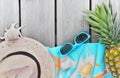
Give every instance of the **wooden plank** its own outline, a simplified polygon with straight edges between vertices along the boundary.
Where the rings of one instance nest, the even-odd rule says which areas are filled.
[[[117,13],[117,20],[120,20],[120,0],[111,0],[111,2],[113,7],[113,11],[114,15],[116,11]],[[100,5],[104,2],[106,4],[110,3],[109,2],[109,0],[92,0],[92,10],[94,10],[96,6],[96,5]],[[97,39],[96,35],[92,30],[92,41],[95,42],[97,41]]]
[[[21,0],[21,15],[22,25],[26,26],[25,27],[22,32],[25,36],[35,39],[39,41],[45,45],[46,46],[54,46],[55,42],[54,33],[54,0]]]
[[[3,36],[3,34],[5,30],[6,26],[8,28],[12,25],[10,24],[17,23],[19,22],[19,11],[18,0],[0,0],[0,36]]]
[[[120,21],[119,22],[120,19],[120,0],[111,0],[112,5],[113,7],[113,9],[114,15],[117,11],[117,19],[119,23]]]
[[[83,11],[86,9],[89,9],[89,0],[57,0],[57,45],[60,45],[64,43],[65,42],[71,42],[73,41],[73,37],[77,34],[84,29],[89,30],[89,27],[85,20],[85,16]]]

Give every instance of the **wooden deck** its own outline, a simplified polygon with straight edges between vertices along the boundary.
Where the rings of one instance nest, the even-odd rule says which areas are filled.
[[[86,9],[94,10],[96,5],[96,4],[100,4],[104,1],[106,3],[108,3],[108,0],[0,0],[0,36],[3,36],[4,30],[7,26],[7,29],[13,23],[18,23],[25,26],[25,28],[21,31],[23,35],[37,40],[44,44],[46,46],[51,46],[51,47],[63,44],[65,42],[73,42],[73,38],[76,34],[80,32],[84,29],[88,30],[88,31],[92,36],[92,42],[96,41],[96,37],[95,37],[93,32],[91,31],[89,26],[86,22],[85,19],[86,17],[83,11]],[[111,0],[113,5],[114,11],[115,9],[118,13],[118,17],[120,17],[120,0]]]

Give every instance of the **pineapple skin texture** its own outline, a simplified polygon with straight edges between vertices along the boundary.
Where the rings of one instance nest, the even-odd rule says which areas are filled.
[[[106,64],[108,68],[111,72],[111,73],[114,77],[115,78],[120,78],[120,46],[117,47],[108,49],[107,49],[105,53],[105,56],[104,56]]]

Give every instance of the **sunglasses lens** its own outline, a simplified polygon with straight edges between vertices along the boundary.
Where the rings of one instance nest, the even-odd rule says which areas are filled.
[[[83,34],[79,34],[76,38],[76,42],[78,43],[82,43],[81,42],[87,39],[87,35],[85,33],[81,33]]]
[[[64,55],[68,53],[72,48],[72,45],[70,44],[65,44],[60,50],[61,54]]]

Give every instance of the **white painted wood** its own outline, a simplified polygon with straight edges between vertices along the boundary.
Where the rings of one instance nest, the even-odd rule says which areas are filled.
[[[110,0],[92,0],[92,10],[94,10],[97,5],[101,5],[103,2],[107,4],[108,4],[108,1]]]
[[[84,29],[87,29],[88,31],[89,27],[86,22],[85,20],[85,16],[83,11],[86,9],[89,9],[89,0],[57,0],[57,44],[60,45],[64,43],[65,42],[71,42],[73,41],[73,37],[77,34]]]
[[[111,0],[112,5],[113,7],[113,11],[114,13],[117,12],[117,19],[119,23],[120,21],[120,0]]]
[[[10,24],[17,23],[19,22],[19,11],[18,0],[0,0],[0,36],[3,36],[3,34],[5,30],[6,27],[10,27],[12,25]]]
[[[116,11],[117,13],[117,19],[119,23],[120,17],[120,0],[111,0],[112,5],[113,9],[113,11],[114,15]],[[92,10],[94,10],[96,6],[96,5],[100,5],[104,2],[106,4],[110,3],[109,2],[109,0],[92,0]],[[92,32],[92,41],[95,42],[97,41],[97,37],[96,37],[94,32]]]
[[[39,41],[45,45],[48,46],[54,46],[55,42],[54,33],[54,0],[21,0],[21,11],[22,25],[26,26],[25,27],[22,32],[25,36],[30,37]]]

